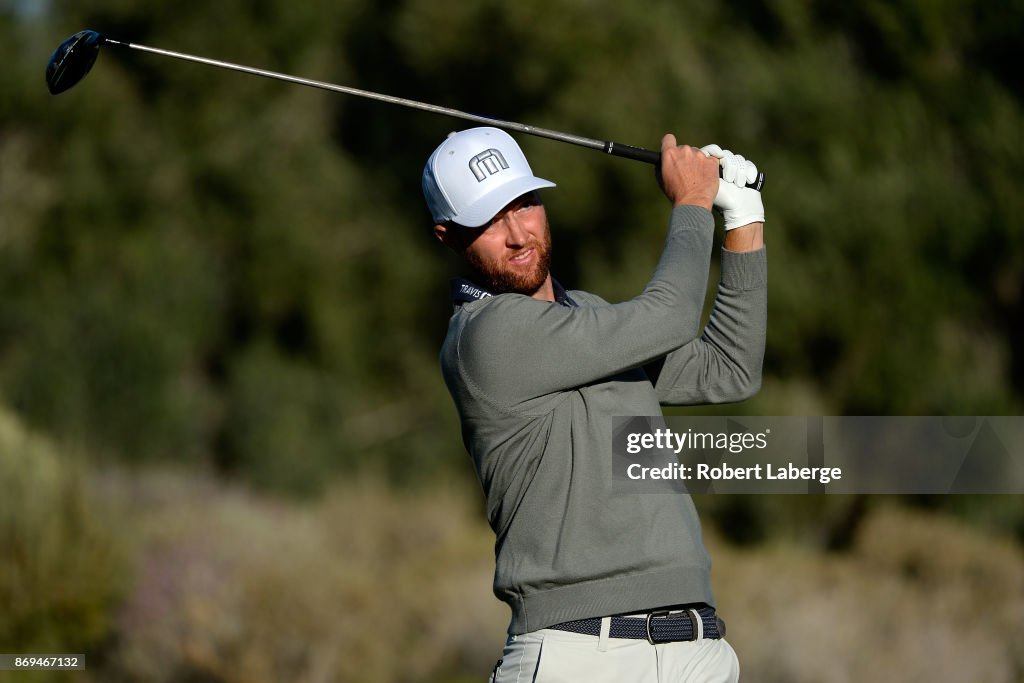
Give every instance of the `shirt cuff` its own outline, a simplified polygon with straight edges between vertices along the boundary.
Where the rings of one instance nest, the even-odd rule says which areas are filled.
[[[711,212],[702,207],[694,205],[683,205],[672,208],[670,227],[673,230],[688,230],[713,231],[715,224],[714,218]]]
[[[733,252],[722,248],[721,253],[721,284],[732,289],[741,290],[752,290],[766,287],[767,281],[767,265],[766,246],[756,250],[747,252]]]

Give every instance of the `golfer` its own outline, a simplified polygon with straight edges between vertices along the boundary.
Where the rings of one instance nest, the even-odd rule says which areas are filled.
[[[763,242],[764,212],[760,193],[744,187],[758,172],[751,162],[713,145],[700,149],[678,145],[671,133],[662,140],[659,183],[671,206],[667,240],[650,282],[634,299],[612,305],[592,293],[566,289],[550,274],[551,239],[547,215],[538,190],[555,185],[534,175],[522,151],[506,132],[485,126],[451,134],[429,157],[421,180],[437,238],[465,259],[471,277],[452,280],[454,310],[441,353],[442,372],[461,419],[463,438],[485,493],[488,520],[496,535],[494,593],[512,608],[507,643],[490,679],[495,682],[736,681],[740,672],[737,657],[726,641],[710,585],[710,563],[693,503],[687,494],[614,494],[609,490],[613,416],[661,414],[659,405],[729,402],[751,397],[759,389],[766,328],[766,257]],[[725,229],[717,296],[706,327],[700,329],[715,226],[712,207],[722,210]]]

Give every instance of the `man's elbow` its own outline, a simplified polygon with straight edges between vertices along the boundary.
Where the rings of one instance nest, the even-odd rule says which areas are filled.
[[[761,368],[759,364],[756,368],[735,368],[726,381],[722,382],[717,393],[720,399],[715,402],[731,403],[744,401],[754,397],[759,392],[762,382]]]
[[[737,402],[750,399],[757,395],[760,390],[762,382],[761,372],[757,372],[756,374],[751,376],[737,387],[735,398],[733,400]]]

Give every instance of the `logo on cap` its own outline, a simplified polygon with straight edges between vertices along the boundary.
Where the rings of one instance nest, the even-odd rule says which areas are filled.
[[[472,171],[478,182],[482,182],[489,176],[509,168],[509,165],[499,150],[491,148],[475,156],[470,160],[469,165],[470,170]]]

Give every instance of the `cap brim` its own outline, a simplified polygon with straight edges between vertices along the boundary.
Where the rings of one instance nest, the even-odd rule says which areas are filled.
[[[533,176],[527,176],[507,183],[494,191],[486,195],[452,219],[455,223],[467,227],[480,227],[486,224],[502,209],[514,200],[523,195],[534,190],[557,186],[553,182]]]

